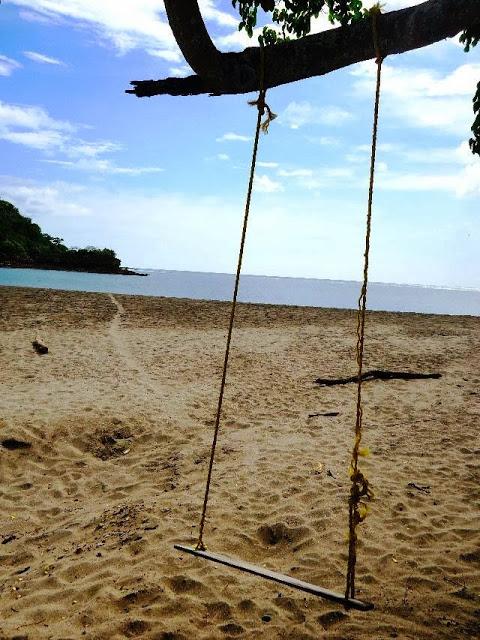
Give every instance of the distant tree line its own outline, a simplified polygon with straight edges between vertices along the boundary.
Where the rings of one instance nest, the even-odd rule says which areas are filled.
[[[4,200],[0,200],[0,266],[32,267],[105,273],[133,273],[128,270],[120,267],[121,262],[112,249],[105,248],[101,249],[90,246],[82,249],[65,247],[62,238],[54,237],[42,232],[40,227],[29,218],[22,215],[14,205]]]

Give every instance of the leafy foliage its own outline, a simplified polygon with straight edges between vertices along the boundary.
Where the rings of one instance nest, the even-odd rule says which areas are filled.
[[[476,116],[471,128],[473,136],[469,141],[470,147],[473,154],[480,155],[480,81],[477,86],[477,90],[473,100],[473,109]],[[460,37],[460,41],[464,46],[465,53],[474,47],[480,42],[480,25],[476,25],[465,30]]]
[[[309,34],[311,29],[311,22],[313,18],[318,18],[322,11],[327,11],[330,22],[345,26],[365,17],[370,12],[363,8],[362,0],[232,0],[233,7],[238,7],[241,20],[239,24],[239,30],[245,29],[249,37],[253,37],[253,30],[257,23],[258,9],[260,8],[266,13],[271,13],[271,21],[280,26],[281,34],[269,27],[264,27],[259,39],[260,44],[267,46],[296,37],[300,38]],[[480,155],[480,82],[473,100],[473,109],[476,116],[472,127],[473,137],[469,142],[472,153]],[[466,53],[480,42],[480,25],[475,25],[466,29],[460,37],[460,41],[464,46]],[[370,10],[380,10],[380,3]]]
[[[272,21],[281,27],[281,38],[275,30],[265,26],[259,39],[262,44],[267,45],[275,44],[279,39],[288,40],[292,35],[299,38],[306,36],[311,31],[311,18],[317,18],[324,9],[328,11],[329,18],[332,23],[337,22],[344,26],[363,17],[364,13],[361,0],[285,0],[281,2],[277,0],[232,0],[233,7],[237,6],[241,17],[239,29],[245,29],[251,38],[257,22],[257,16],[259,7],[268,13],[272,12]]]
[[[475,25],[477,26],[470,27],[464,31],[460,37],[460,43],[464,44],[464,48],[465,52],[469,52],[470,48],[475,47],[480,40],[480,25]]]
[[[480,155],[480,81],[477,85],[477,90],[473,100],[473,107],[476,117],[472,126],[473,137],[469,140],[470,148],[474,154]]]
[[[13,204],[0,199],[0,264],[27,267],[35,266],[60,269],[106,273],[120,272],[120,261],[111,249],[98,249],[94,247],[88,247],[84,249],[70,249],[65,246],[61,238],[51,236],[41,231],[40,227],[29,218],[21,215],[17,208]]]

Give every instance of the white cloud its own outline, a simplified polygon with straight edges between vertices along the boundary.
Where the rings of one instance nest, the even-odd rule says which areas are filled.
[[[353,176],[353,171],[348,167],[333,167],[331,168],[327,168],[323,170],[323,175],[328,178],[349,178]]]
[[[0,138],[9,142],[26,146],[31,148],[45,151],[57,148],[61,148],[63,146],[65,137],[63,133],[51,130],[35,131],[0,131]]]
[[[337,189],[348,180],[349,188],[356,188],[364,186],[364,181],[357,178],[355,172],[352,167],[338,166],[324,166],[315,168],[299,167],[293,167],[286,169],[279,169],[277,175],[284,180],[288,180],[302,190],[318,190]]]
[[[111,153],[119,151],[123,148],[121,144],[109,141],[83,141],[79,140],[68,147],[68,154],[73,157],[94,157],[106,153]]]
[[[254,182],[254,189],[259,192],[270,193],[278,192],[285,190],[282,184],[273,180],[267,175],[256,175]]]
[[[202,15],[205,20],[214,22],[220,26],[227,27],[238,27],[239,22],[239,18],[235,12],[231,13],[221,10],[216,7],[217,3],[212,0],[199,0],[199,5]]]
[[[377,160],[376,163],[376,171],[382,173],[384,173],[388,171],[389,169],[388,165],[386,162]]]
[[[332,136],[307,136],[307,140],[312,143],[317,144],[324,146],[338,146],[341,144],[341,140],[339,138]]]
[[[473,156],[469,147],[468,142],[464,141],[459,146],[452,148],[444,147],[416,149],[403,148],[397,152],[401,157],[411,163],[422,164],[445,165],[460,165],[467,166],[471,164],[480,162],[478,159]]]
[[[36,12],[32,11],[21,10],[19,13],[19,17],[24,20],[31,22],[42,24],[50,24],[55,21],[54,16],[46,16]]]
[[[56,58],[45,55],[37,52],[31,51],[24,51],[23,54],[28,58],[35,62],[43,64],[48,64],[55,65],[66,66],[64,62]]]
[[[181,66],[175,67],[171,67],[169,70],[170,75],[174,77],[186,77],[193,74],[193,72],[191,68],[187,65],[183,65]]]
[[[230,33],[226,35],[214,37],[213,40],[217,48],[223,51],[240,51],[246,48],[251,47],[258,46],[258,37],[262,32],[261,28],[255,28],[251,39],[248,35],[245,30],[238,31],[239,18],[237,22],[237,27]]]
[[[282,177],[309,177],[313,175],[313,169],[297,168],[298,169],[285,170],[283,169],[278,171],[278,175]]]
[[[367,157],[361,154],[349,153],[345,155],[345,157],[346,161],[351,163],[358,164],[366,163],[367,161]]]
[[[480,162],[473,162],[466,166],[460,174],[458,182],[456,184],[456,194],[460,197],[472,195],[480,195]]]
[[[219,153],[221,154],[217,154],[217,159],[221,160],[222,161],[227,161],[231,158],[230,157],[229,155],[224,153]]]
[[[346,161],[355,164],[368,164],[371,151],[371,145],[367,144],[363,144],[361,145],[357,145],[353,147],[352,152],[346,154],[345,157]],[[379,143],[377,146],[377,154],[392,153],[396,152],[398,154],[403,154],[404,146],[400,144],[386,143]]]
[[[403,125],[406,123],[414,127],[437,129],[464,137],[468,134],[472,118],[471,100],[480,72],[480,64],[464,64],[446,75],[431,69],[415,69],[397,66],[385,63],[383,69],[382,94],[382,106],[389,115]],[[351,73],[356,79],[354,83],[354,91],[357,95],[371,97],[374,91],[376,65],[370,61],[358,64]]]
[[[459,198],[480,194],[480,158],[472,155],[467,142],[464,142],[455,148],[432,148],[421,150],[401,149],[397,154],[406,164],[409,168],[405,171],[397,170],[382,178],[378,184],[381,189],[400,191],[434,191],[447,192]],[[421,167],[413,172],[410,167],[413,163]],[[424,169],[427,164],[433,165],[429,171]]]
[[[161,167],[126,167],[118,166],[112,161],[99,157],[107,153],[113,153],[122,150],[122,146],[109,140],[85,141],[74,135],[80,126],[71,123],[54,119],[42,107],[26,105],[14,105],[6,103],[0,101],[0,140],[28,147],[32,149],[42,151],[50,156],[55,153],[63,157],[49,161],[63,167],[96,173],[122,174],[134,176],[163,171]]]
[[[335,106],[317,107],[306,101],[301,102],[291,102],[280,116],[279,121],[282,124],[292,129],[297,129],[303,126],[312,124],[339,125],[352,118],[352,114],[345,110]]]
[[[400,150],[404,147],[397,143],[377,143],[377,151],[386,153]],[[362,152],[370,154],[371,150],[371,145],[364,144],[362,145],[358,145],[354,147],[354,152]]]
[[[382,143],[377,146],[377,153],[387,153],[399,160],[405,161],[409,164],[432,165],[461,165],[465,166],[478,161],[471,153],[468,142],[464,141],[456,147],[429,147],[417,148],[408,146],[404,144]],[[346,159],[351,162],[366,162],[371,151],[370,145],[358,145],[353,149],[354,153],[346,155]]]
[[[423,191],[428,192],[432,191],[449,193],[458,197],[462,197],[480,194],[480,165],[473,165],[473,164],[456,173],[445,174],[423,173],[392,173],[378,182],[378,188],[383,190],[394,191]]]
[[[18,62],[8,57],[0,54],[0,76],[5,76],[5,77],[9,76],[17,69],[21,68],[23,66]]]
[[[258,161],[257,164],[258,167],[267,168],[277,168],[279,165],[279,163],[277,162],[263,161]]]
[[[217,143],[218,142],[235,141],[239,141],[246,142],[251,141],[251,137],[243,135],[238,134],[233,132],[229,132],[224,134],[220,137],[216,138]]]
[[[67,168],[98,174],[120,175],[133,176],[138,176],[146,174],[159,173],[165,170],[159,167],[125,167],[119,166],[107,159],[87,158],[80,158],[74,161],[58,160],[46,160],[46,162]]]
[[[8,176],[0,176],[0,181],[2,193],[2,197],[16,204],[23,214],[34,216],[39,215],[66,216],[87,216],[93,214],[93,210],[88,206],[75,200],[85,189],[77,185],[61,182],[56,182],[49,184],[39,184],[28,180],[12,178]]]
[[[164,171],[164,168],[152,166],[128,167],[117,166],[113,163],[104,159],[103,161],[97,161],[96,167],[86,166],[87,171],[97,170],[101,172],[112,174],[117,174],[133,176],[156,173],[160,173]]]
[[[42,107],[36,106],[8,104],[0,101],[0,138],[9,142],[48,152],[65,148],[71,138],[71,134],[75,131],[75,126],[68,122],[57,120],[51,117]]]
[[[10,126],[33,129],[45,128],[55,130],[72,132],[77,128],[69,122],[52,119],[42,107],[36,106],[13,105],[0,101],[0,127]]]
[[[149,52],[159,50],[174,52],[172,56],[179,51],[166,18],[163,0],[136,0],[134,4],[115,0],[10,0],[11,3],[23,8],[19,15],[24,19],[29,20],[58,22],[60,20],[92,30],[104,40],[111,42],[119,52],[123,53],[139,47]],[[231,28],[236,26],[239,20],[232,14],[217,8],[216,3],[211,0],[201,0],[199,4],[204,18],[209,22],[223,28]]]
[[[41,19],[55,21],[62,19],[77,26],[93,29],[98,36],[113,43],[118,50],[123,53],[135,48],[141,48],[154,49],[158,47],[169,49],[176,49],[175,41],[165,17],[163,3],[159,0],[137,0],[133,9],[130,3],[119,2],[115,0],[103,0],[99,2],[95,0],[11,0],[12,3],[27,9],[27,16],[22,12],[27,19]]]
[[[339,26],[337,23],[333,24],[329,21],[328,16],[327,10],[323,10],[325,11],[321,12],[318,18],[313,18],[311,22],[311,33],[317,33],[321,32],[335,28]]]
[[[181,62],[182,58],[181,54],[179,49],[175,50],[175,49],[171,50],[165,49],[166,50],[154,49],[148,49],[147,52],[151,56],[160,58],[169,62]]]
[[[355,178],[355,174],[350,168],[340,167],[326,168],[315,170],[311,176],[300,176],[297,178],[298,184],[301,189],[313,190],[324,189],[322,190],[343,188],[348,179],[348,188],[356,188],[364,186],[363,182]]]
[[[470,152],[469,144],[465,141],[456,147],[437,147],[411,148],[405,145],[388,143],[379,146],[379,151],[389,154],[389,166],[377,156],[377,171],[383,174],[377,182],[377,189],[392,191],[419,192],[442,192],[447,193],[457,198],[472,196],[480,193],[480,160]],[[355,165],[368,166],[370,150],[369,145],[359,145],[354,148],[354,153],[346,154],[346,160]]]

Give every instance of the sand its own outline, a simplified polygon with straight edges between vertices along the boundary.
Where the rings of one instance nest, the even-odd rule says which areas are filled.
[[[0,372],[1,394],[0,455],[0,639],[226,639],[291,639],[475,638],[480,636],[479,432],[480,420],[480,318],[371,313],[367,319],[366,367],[443,374],[439,380],[370,382],[365,385],[365,442],[373,453],[362,462],[376,495],[367,518],[361,527],[357,576],[358,597],[375,603],[374,612],[351,612],[314,597],[176,552],[173,543],[194,543],[200,513],[222,362],[229,305],[221,303],[0,287]],[[355,385],[320,388],[312,383],[315,378],[354,374],[355,317],[350,311],[254,305],[240,305],[205,537],[207,547],[342,592],[346,565],[347,473],[354,421]],[[37,355],[30,344],[37,335],[50,347],[48,355]],[[333,412],[338,416],[308,416]]]

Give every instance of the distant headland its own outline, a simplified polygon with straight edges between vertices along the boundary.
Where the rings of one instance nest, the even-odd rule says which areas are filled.
[[[89,247],[82,249],[65,247],[62,239],[42,232],[40,227],[29,218],[21,215],[18,209],[8,201],[0,200],[0,267],[47,269],[112,274],[145,276],[149,274],[136,272],[128,268],[121,266],[121,261],[112,249]]]

